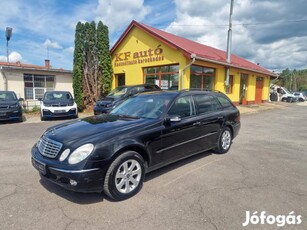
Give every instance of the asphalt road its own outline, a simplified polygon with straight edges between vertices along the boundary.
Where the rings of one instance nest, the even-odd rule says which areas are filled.
[[[31,166],[30,155],[30,150],[32,146],[47,127],[63,121],[52,121],[33,123],[18,123],[0,124],[0,229],[69,229],[168,229],[278,229],[277,224],[250,224],[244,228],[241,224],[245,222],[246,211],[253,213],[257,211],[258,218],[263,210],[266,215],[283,215],[287,217],[290,212],[294,211],[293,215],[301,216],[302,221],[301,225],[287,224],[283,229],[307,229],[307,106],[290,105],[286,107],[241,116],[242,127],[239,135],[235,140],[229,153],[222,155],[217,155],[212,152],[207,152],[176,163],[147,175],[145,184],[141,192],[131,199],[120,202],[113,202],[108,200],[101,194],[83,194],[67,191],[40,178],[37,171]]]

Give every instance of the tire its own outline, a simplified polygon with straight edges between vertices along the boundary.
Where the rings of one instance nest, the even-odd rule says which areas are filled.
[[[43,115],[41,113],[40,116],[41,121],[45,121],[45,119]]]
[[[227,153],[229,150],[231,146],[232,142],[232,133],[230,129],[231,128],[225,127],[226,128],[222,129],[221,133],[220,133],[216,149],[215,150],[217,153],[222,154]]]
[[[104,181],[104,192],[107,196],[116,201],[119,201],[127,199],[137,194],[141,189],[143,185],[144,178],[145,172],[144,161],[141,155],[134,151],[126,151],[117,157],[111,164],[106,174]]]
[[[287,101],[287,98],[281,98],[283,99],[280,101],[285,102]]]
[[[304,102],[304,99],[303,98],[299,98],[299,102]]]

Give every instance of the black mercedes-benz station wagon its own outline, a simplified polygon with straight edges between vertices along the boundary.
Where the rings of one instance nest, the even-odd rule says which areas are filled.
[[[158,91],[142,93],[126,100],[108,114],[99,115],[71,121],[48,128],[32,149],[32,163],[42,176],[69,190],[84,192],[103,192],[114,200],[123,200],[135,195],[142,187],[145,173],[156,169],[189,156],[209,150],[213,150],[219,153],[225,153],[229,150],[233,140],[238,134],[240,127],[240,112],[223,93],[206,91],[187,91]]]

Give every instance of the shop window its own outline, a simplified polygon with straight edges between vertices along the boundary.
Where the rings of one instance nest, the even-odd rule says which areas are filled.
[[[165,66],[155,67],[146,68],[144,69],[144,73],[145,83],[154,84],[158,85],[161,89],[171,90],[174,89],[178,89],[178,87],[179,65],[169,65]]]
[[[24,74],[24,83],[25,99],[34,99],[42,98],[45,92],[54,90],[55,78],[55,76],[45,75]]]
[[[190,88],[201,89],[210,90],[214,90],[215,74],[215,69],[211,68],[193,65],[192,65],[191,69],[190,82]]]
[[[233,75],[230,75],[229,78],[229,84],[230,85],[226,86],[226,94],[232,94],[233,90]]]

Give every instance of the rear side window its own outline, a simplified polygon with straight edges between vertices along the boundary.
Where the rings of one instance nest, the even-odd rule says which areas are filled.
[[[221,104],[223,108],[229,108],[233,107],[233,105],[230,101],[230,100],[225,97],[218,95],[217,98],[220,103]]]
[[[220,106],[213,96],[200,94],[199,95],[195,95],[193,96],[195,101],[197,112],[199,114],[207,113],[212,112],[217,110]]]

